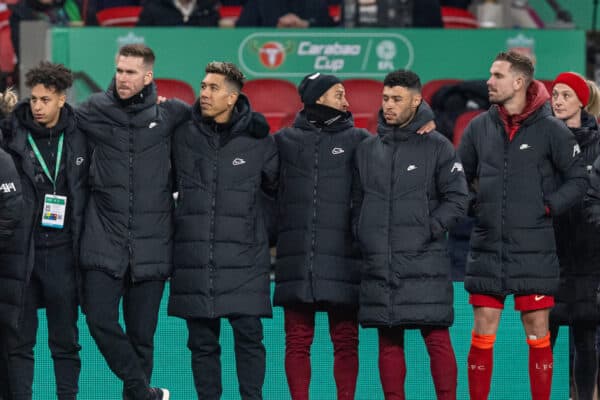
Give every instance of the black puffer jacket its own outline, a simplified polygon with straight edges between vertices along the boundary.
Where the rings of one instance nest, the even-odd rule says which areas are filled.
[[[30,130],[35,129],[29,108],[29,101],[25,100],[17,105],[11,117],[9,128],[5,133],[5,148],[12,157],[21,181],[23,198],[23,212],[14,234],[6,246],[4,257],[5,263],[3,269],[13,280],[2,291],[15,295],[19,300],[10,311],[9,319],[16,321],[22,304],[22,295],[32,273],[35,253],[34,232],[35,228],[40,222],[41,216],[38,212],[44,199],[44,193],[38,193],[35,182],[35,170],[30,148],[27,143],[27,135]],[[74,110],[66,103],[61,112],[60,124],[56,126],[57,133],[64,132],[64,139],[62,160],[64,164],[59,171],[58,180],[66,180],[68,213],[66,221],[70,221],[70,232],[74,251],[74,255],[78,254],[83,217],[87,196],[87,174],[89,162],[86,140],[76,126]]]
[[[359,145],[356,155],[361,184],[364,195],[357,230],[364,259],[360,292],[359,320],[363,326],[401,326],[405,327],[450,326],[453,322],[453,290],[445,233],[466,211],[468,191],[461,165],[450,142],[437,131],[421,136],[414,132],[433,118],[433,113],[422,103],[414,119],[404,128],[387,125],[380,111],[378,136],[368,138]]]
[[[299,112],[292,127],[283,129],[275,135],[281,162],[280,176],[277,256],[274,304],[281,305],[304,303],[325,303],[358,306],[358,289],[360,281],[360,255],[353,243],[351,230],[352,214],[356,207],[351,201],[355,149],[369,134],[364,129],[355,128],[350,115],[342,118],[321,130],[308,121],[304,112]]]
[[[556,304],[551,313],[551,321],[558,324],[567,325],[574,323],[587,322],[597,324],[600,320],[600,313],[596,305],[596,289],[600,281],[600,234],[593,224],[588,223],[584,210],[587,199],[577,204],[555,220],[555,227],[557,250],[560,266],[560,287],[555,300]],[[592,115],[582,112],[582,128],[571,128],[581,150],[583,161],[591,173],[593,161],[600,155],[600,134],[596,120]]]
[[[158,105],[154,83],[148,89],[148,94],[141,103],[135,103],[122,107],[113,93],[113,83],[107,92],[94,94],[77,109],[80,128],[88,138],[91,150],[90,170],[89,174],[90,196],[85,216],[85,222],[81,248],[81,262],[83,268],[103,271],[115,277],[123,278],[129,267],[132,281],[163,280],[169,277],[172,267],[172,214],[173,208],[171,166],[171,136],[176,126],[189,115],[189,107],[178,101],[168,101]]]
[[[144,26],[211,26],[215,27],[218,26],[219,16],[216,0],[197,0],[191,14],[186,20],[181,12],[176,8],[173,0],[154,0],[150,1],[146,1],[140,14],[137,26]]]
[[[168,314],[184,318],[214,318],[239,315],[271,316],[269,269],[270,257],[261,191],[271,195],[275,195],[278,170],[277,148],[272,137],[268,135],[268,126],[263,116],[252,112],[246,96],[240,95],[234,109],[231,121],[227,126],[218,125],[212,120],[202,118],[198,101],[192,108],[192,119],[176,130],[173,143],[173,157],[179,196],[175,216],[175,267],[172,278]]]
[[[22,221],[23,203],[21,182],[12,157],[0,148],[0,253],[4,259],[0,274],[0,319],[0,325],[16,328],[19,318],[25,285],[26,269],[15,255],[7,258],[7,247],[15,243],[12,238],[17,224]]]
[[[552,216],[560,215],[581,199],[588,185],[585,168],[581,160],[578,146],[573,135],[562,122],[551,115],[550,105],[544,101],[540,106],[531,110],[512,140],[509,140],[497,106],[492,106],[489,111],[478,116],[467,127],[459,148],[459,154],[463,163],[467,179],[470,183],[477,182],[475,213],[476,219],[471,239],[464,286],[469,292],[495,295],[522,294],[552,295],[557,291],[559,282],[559,270],[552,219],[544,208],[548,206]]]

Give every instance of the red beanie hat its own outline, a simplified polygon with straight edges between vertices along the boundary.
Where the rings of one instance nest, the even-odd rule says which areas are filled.
[[[585,108],[588,103],[590,94],[589,92],[589,88],[586,82],[582,77],[575,73],[569,72],[563,72],[556,77],[553,83],[553,86],[559,83],[565,84],[571,88],[576,94],[578,98]]]

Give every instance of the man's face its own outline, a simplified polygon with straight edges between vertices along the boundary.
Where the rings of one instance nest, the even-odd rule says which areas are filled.
[[[145,86],[151,83],[153,74],[152,70],[144,64],[142,57],[125,56],[119,55],[116,61],[116,74],[115,76],[117,92],[120,98],[124,100],[128,99],[142,91]]]
[[[513,98],[517,90],[523,83],[523,77],[514,73],[511,69],[511,64],[507,61],[500,60],[493,63],[490,69],[490,77],[487,82],[489,101],[493,104],[504,104]]]
[[[411,120],[415,113],[421,101],[421,95],[418,93],[401,86],[384,86],[382,100],[382,108],[384,118],[387,124],[403,126]]]
[[[41,84],[37,84],[31,89],[30,102],[30,108],[35,122],[42,126],[50,128],[56,125],[59,119],[61,110],[66,100],[65,94],[57,92],[55,88],[49,88]]]
[[[345,96],[345,91],[344,87],[341,83],[337,83],[327,90],[316,102],[318,104],[324,105],[335,109],[344,112],[348,111],[349,104]]]
[[[564,83],[558,83],[553,87],[552,96],[552,105],[553,111],[556,117],[562,120],[568,120],[576,116],[583,105],[572,88]]]
[[[213,73],[207,73],[201,84],[200,95],[200,104],[201,112],[203,117],[213,118],[217,123],[224,123],[228,121],[233,106],[237,100],[238,93],[232,90],[230,86],[226,83],[224,75]]]

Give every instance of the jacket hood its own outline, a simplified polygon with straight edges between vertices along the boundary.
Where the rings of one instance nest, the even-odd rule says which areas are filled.
[[[139,93],[133,96],[138,97],[137,101],[133,101],[123,107],[123,110],[128,113],[136,113],[150,106],[157,104],[157,98],[158,98],[156,86],[154,80]],[[113,78],[106,92],[107,96],[116,104],[121,108],[115,86],[115,79]]]
[[[320,131],[330,133],[335,133],[349,129],[355,126],[354,125],[352,114],[348,112],[343,115],[332,123],[321,128],[316,127],[316,126],[308,121],[305,110],[300,110],[297,114],[293,124],[294,127],[299,129],[306,130]]]
[[[65,103],[60,113],[59,120],[55,126],[51,128],[48,128],[41,126],[34,121],[29,103],[29,99],[24,99],[15,106],[11,123],[12,127],[6,134],[6,139],[9,140],[20,127],[30,132],[33,136],[42,137],[46,137],[57,132],[63,132],[67,133],[73,129],[75,124],[75,116],[74,111],[68,103]]]
[[[519,126],[532,122],[538,118],[546,116],[550,112],[550,106],[548,101],[550,96],[544,84],[538,80],[534,80],[529,86],[526,93],[526,103],[525,107],[521,113],[517,115],[509,115],[504,106],[496,104],[491,107],[492,115],[495,114],[502,122],[511,139],[516,132]],[[539,109],[543,112],[537,114],[536,118],[529,120]]]
[[[257,112],[252,111],[248,98],[242,93],[240,93],[232,112],[231,118],[229,122],[225,124],[218,124],[211,118],[206,118],[202,116],[200,106],[200,98],[197,99],[192,107],[192,120],[195,125],[199,127],[202,132],[212,135],[218,133],[219,130],[227,131],[229,137],[242,134],[248,134],[253,137],[258,138],[262,138],[268,136],[269,132],[269,126],[264,116]]]
[[[383,138],[389,138],[395,140],[404,140],[408,139],[409,135],[416,134],[417,130],[428,122],[434,120],[434,114],[429,105],[424,101],[422,101],[418,108],[416,113],[412,120],[407,125],[403,127],[387,124],[383,115],[383,110],[379,110],[377,131],[378,135]]]

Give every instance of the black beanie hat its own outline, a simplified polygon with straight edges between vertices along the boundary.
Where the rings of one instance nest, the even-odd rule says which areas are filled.
[[[303,103],[306,104],[313,104],[328,90],[334,85],[342,81],[334,75],[327,75],[317,72],[306,76],[301,82],[298,87],[299,94]]]

